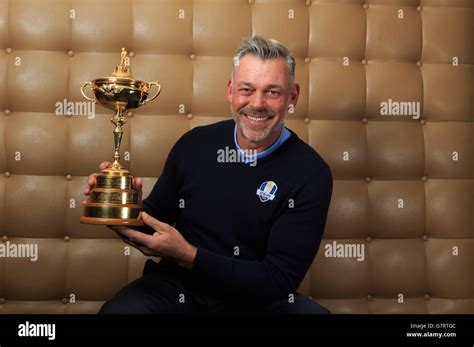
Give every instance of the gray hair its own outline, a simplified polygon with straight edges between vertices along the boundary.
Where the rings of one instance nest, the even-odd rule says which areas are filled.
[[[283,58],[286,60],[290,73],[290,83],[293,83],[294,79],[295,64],[295,60],[289,51],[288,48],[278,41],[273,39],[268,39],[258,36],[254,36],[246,39],[244,41],[237,51],[233,58],[233,69],[232,76],[234,76],[235,68],[239,63],[241,58],[248,54],[250,54],[260,58],[263,60],[272,59]]]

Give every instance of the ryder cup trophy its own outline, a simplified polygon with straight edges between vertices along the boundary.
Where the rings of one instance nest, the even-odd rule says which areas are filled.
[[[161,90],[161,85],[157,82],[145,82],[133,79],[129,67],[126,66],[127,52],[122,48],[120,65],[115,68],[112,76],[93,80],[89,82],[84,82],[81,86],[81,93],[88,100],[115,111],[115,115],[110,118],[115,127],[113,131],[115,144],[114,161],[109,167],[101,171],[97,179],[97,185],[92,189],[89,200],[85,203],[83,215],[80,219],[81,223],[92,224],[140,226],[144,224],[140,218],[142,206],[141,197],[132,187],[133,175],[119,164],[120,154],[120,147],[123,133],[122,127],[127,121],[126,112],[144,105],[158,96]],[[94,95],[93,98],[86,95],[84,89],[89,85]],[[149,98],[149,92],[153,84],[157,87],[155,94]]]

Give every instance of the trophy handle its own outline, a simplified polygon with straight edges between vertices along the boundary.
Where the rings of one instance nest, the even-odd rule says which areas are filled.
[[[85,94],[84,89],[88,84],[91,88],[92,90],[92,82],[83,82],[81,85],[81,92],[82,94],[86,99],[95,103],[96,101],[95,99],[91,98]]]
[[[157,81],[154,82],[149,82],[148,85],[151,89],[151,85],[156,85],[157,89],[157,90],[154,96],[145,100],[144,99],[141,103],[142,106],[150,101],[154,100],[160,94],[161,90],[161,84]]]

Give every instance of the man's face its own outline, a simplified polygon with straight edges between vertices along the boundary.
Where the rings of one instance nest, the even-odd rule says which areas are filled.
[[[290,103],[295,107],[299,92],[298,84],[290,85],[290,72],[286,60],[282,58],[267,60],[263,60],[250,54],[246,54],[235,68],[233,79],[228,84],[228,99],[231,104],[231,110],[238,127],[239,135],[245,143],[254,148],[259,147],[265,148],[271,145],[279,136],[281,127]]]

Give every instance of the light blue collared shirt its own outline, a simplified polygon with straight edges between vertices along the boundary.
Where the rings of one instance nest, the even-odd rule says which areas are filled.
[[[238,143],[237,138],[237,123],[234,129],[234,142],[240,156],[244,159],[244,163],[248,164],[260,159],[269,155],[282,145],[283,143],[291,137],[291,132],[285,128],[284,124],[282,125],[283,129],[280,134],[277,140],[269,147],[261,152],[255,154],[250,150],[243,150]]]

